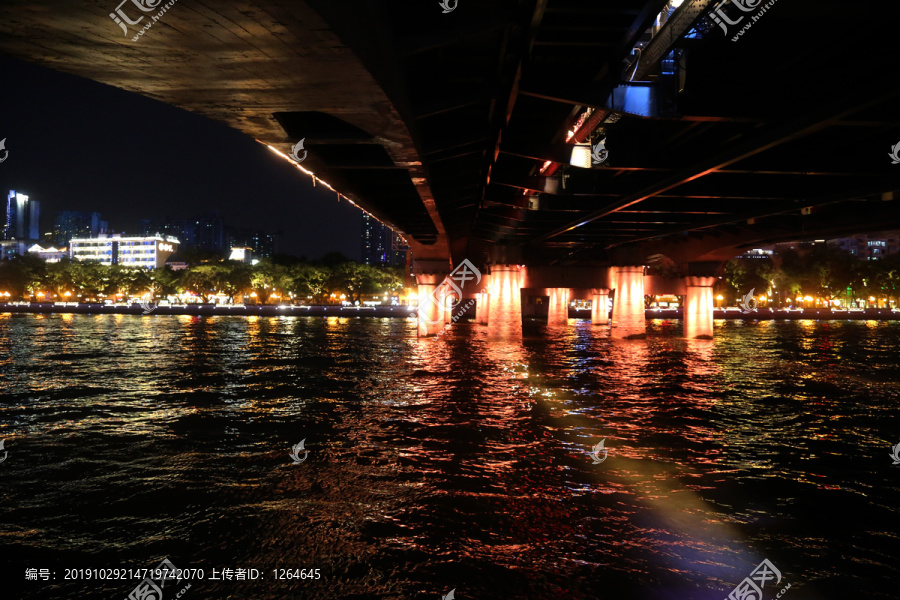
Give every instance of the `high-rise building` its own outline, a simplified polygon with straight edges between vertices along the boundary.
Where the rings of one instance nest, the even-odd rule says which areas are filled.
[[[241,228],[227,227],[225,231],[225,236],[226,245],[230,248],[247,248],[251,250],[254,258],[270,258],[281,251],[281,242],[283,234],[281,231],[274,233],[267,233],[261,230],[253,230],[249,228]]]
[[[55,216],[53,230],[53,239],[57,245],[67,245],[72,238],[81,238],[94,237],[102,233],[106,233],[107,222],[102,220],[100,212],[80,211],[61,211]]]
[[[183,246],[194,246],[194,221],[182,219],[170,219],[168,216],[164,218],[146,219],[140,221],[140,235],[145,236],[162,235],[166,235],[178,238]]]
[[[282,232],[270,233],[249,228],[226,227],[218,212],[211,211],[190,219],[172,219],[168,217],[162,218],[144,219],[140,221],[140,235],[145,236],[159,235],[177,237],[183,246],[222,254],[226,254],[230,248],[245,247],[252,249],[254,257],[269,258],[281,251]]]
[[[361,247],[362,261],[366,264],[376,266],[401,266],[405,265],[409,248],[400,235],[367,213],[362,213],[362,226]]]
[[[39,240],[39,202],[35,200],[30,200],[27,195],[11,190],[8,195],[3,233],[3,239],[9,240],[14,239],[21,241],[26,240]]]
[[[281,232],[273,234],[261,231],[257,231],[252,234],[250,247],[253,248],[253,253],[255,257],[264,258],[270,258],[280,252],[281,242]]]
[[[197,248],[214,252],[224,252],[225,248],[224,224],[217,211],[210,211],[192,220],[194,228],[193,235],[194,233],[193,246]]]
[[[226,246],[230,248],[242,247],[251,248],[250,244],[250,240],[252,236],[252,231],[248,228],[237,228],[229,226],[225,228],[225,238]]]

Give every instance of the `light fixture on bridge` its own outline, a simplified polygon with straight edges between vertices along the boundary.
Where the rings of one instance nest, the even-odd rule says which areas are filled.
[[[570,165],[582,168],[591,168],[592,164],[591,153],[591,145],[588,143],[578,143],[573,146],[570,159]]]
[[[540,202],[540,197],[537,195],[528,196],[528,203],[527,208],[530,210],[539,210]]]

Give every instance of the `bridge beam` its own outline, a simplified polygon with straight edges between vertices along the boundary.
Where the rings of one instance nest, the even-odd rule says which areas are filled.
[[[690,0],[681,5],[670,17],[660,30],[656,33],[640,55],[639,63],[632,78],[635,81],[646,81],[646,77],[655,69],[658,64],[678,43],[682,37],[699,19],[704,13],[712,0]]]

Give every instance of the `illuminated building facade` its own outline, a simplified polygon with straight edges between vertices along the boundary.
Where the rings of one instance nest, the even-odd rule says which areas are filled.
[[[828,240],[828,245],[838,247],[862,260],[878,260],[896,254],[900,251],[900,230],[868,235],[862,234],[852,237]]]
[[[255,264],[253,257],[253,252],[252,248],[246,247],[232,247],[229,256],[229,260],[238,261],[247,264]]]
[[[165,266],[166,259],[177,250],[179,243],[177,238],[159,235],[142,237],[123,237],[119,235],[106,236],[102,235],[95,238],[73,238],[70,242],[69,256],[74,260],[87,260],[99,262],[105,265],[111,265],[116,264],[129,267],[158,268]]]

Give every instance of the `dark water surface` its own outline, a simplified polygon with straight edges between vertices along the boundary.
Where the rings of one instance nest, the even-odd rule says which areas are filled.
[[[33,315],[0,314],[0,436],[9,455],[0,465],[0,599],[124,599],[139,579],[65,580],[67,568],[153,568],[166,556],[177,568],[203,568],[206,578],[193,581],[182,599],[438,599],[454,588],[456,599],[548,598],[722,600],[766,558],[781,571],[782,581],[763,588],[768,600],[789,584],[786,600],[843,598],[896,599],[900,593],[900,465],[892,466],[891,446],[900,442],[900,322],[716,321],[715,341],[683,341],[678,321],[651,321],[648,340],[617,342],[587,322],[570,320],[568,329],[531,328],[517,343],[488,342],[479,326],[458,325],[441,340],[416,340],[413,320],[364,318]],[[224,568],[260,570],[257,581],[209,579]],[[273,569],[319,569],[320,579],[276,579]],[[587,452],[605,437],[608,459],[595,465]],[[308,460],[296,466],[287,454],[304,438]],[[49,569],[51,580],[27,581],[28,568]],[[163,600],[176,597],[170,581]]]

